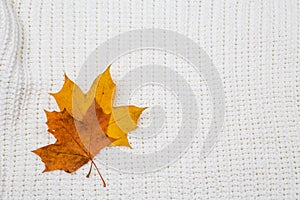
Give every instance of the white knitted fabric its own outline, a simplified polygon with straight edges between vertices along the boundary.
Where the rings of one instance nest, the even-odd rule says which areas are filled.
[[[300,2],[296,0],[282,1],[211,0],[191,1],[178,0],[172,1],[159,0],[147,1],[121,0],[99,1],[38,1],[2,0],[0,4],[0,93],[0,123],[1,127],[0,142],[0,199],[300,199],[300,58]],[[194,72],[193,68],[188,62],[169,53],[152,50],[138,51],[127,54],[114,61],[111,69],[112,77],[117,84],[116,105],[133,104],[140,106],[149,106],[149,110],[141,116],[140,127],[147,127],[151,122],[151,107],[159,104],[164,107],[165,115],[164,124],[155,138],[139,138],[139,130],[135,131],[130,139],[133,149],[119,148],[121,152],[133,152],[139,154],[145,154],[164,148],[166,143],[170,143],[178,133],[182,121],[178,114],[186,112],[185,105],[181,105],[171,92],[158,85],[148,85],[137,90],[126,103],[122,101],[122,95],[126,95],[123,89],[129,87],[131,82],[121,82],[125,74],[138,66],[156,64],[170,67],[184,78],[193,90],[199,104],[199,124],[196,135],[184,154],[172,163],[153,172],[137,173],[129,173],[102,163],[100,153],[95,159],[107,183],[107,187],[103,188],[97,173],[93,171],[90,179],[84,178],[90,166],[86,165],[73,174],[57,171],[42,173],[44,166],[39,157],[30,151],[54,142],[54,138],[47,132],[45,110],[57,110],[57,105],[48,92],[57,92],[62,86],[65,72],[74,81],[84,69],[84,64],[91,53],[101,44],[111,38],[128,31],[148,28],[166,29],[185,35],[201,47],[209,56],[219,73],[224,87],[225,103],[225,115],[223,128],[213,149],[207,157],[201,158],[201,149],[210,125],[212,107],[209,91],[202,77]],[[82,86],[86,91],[92,80],[85,78]],[[135,160],[132,166],[142,164],[143,160]],[[102,154],[109,154],[110,149],[105,149]],[[138,170],[133,167],[132,172]]]

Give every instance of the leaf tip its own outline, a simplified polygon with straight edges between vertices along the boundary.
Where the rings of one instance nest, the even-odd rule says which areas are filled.
[[[70,83],[74,84],[74,83],[67,75],[65,71],[64,74],[64,81],[65,79],[64,84],[69,84]]]
[[[142,112],[150,107],[144,107],[142,108],[141,109]]]
[[[38,149],[34,150],[31,150],[31,152],[37,155],[37,151],[36,153],[37,150]]]
[[[107,78],[111,81],[110,85],[111,83],[114,87],[116,85],[112,79],[110,71],[112,64],[110,64],[103,73],[102,75],[107,76]]]
[[[108,65],[107,69],[109,72],[112,65],[112,63]]]
[[[109,64],[105,70],[104,70],[103,74],[108,73],[110,76],[110,71],[112,64]]]
[[[68,78],[68,77],[65,71],[64,72],[64,77],[65,79]]]
[[[47,166],[46,166],[44,170],[41,172],[44,173],[50,171]]]

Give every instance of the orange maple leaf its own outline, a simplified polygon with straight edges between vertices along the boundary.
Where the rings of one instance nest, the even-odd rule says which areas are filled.
[[[74,172],[91,160],[91,165],[88,175],[89,177],[93,164],[106,187],[105,182],[93,159],[101,150],[107,146],[127,146],[131,147],[127,138],[127,133],[137,128],[137,122],[142,112],[146,108],[140,108],[132,105],[128,106],[113,107],[113,98],[115,87],[109,72],[110,65],[105,72],[97,77],[93,83],[90,90],[85,95],[78,86],[65,75],[65,82],[62,88],[58,93],[52,94],[61,110],[60,112],[50,112],[46,111],[48,130],[57,139],[56,143],[45,146],[33,151],[33,152],[39,156],[45,164],[45,168],[44,172],[55,170],[63,170],[70,173]]]
[[[46,172],[56,170],[63,170],[69,173],[74,172],[89,161],[95,166],[103,182],[104,186],[106,185],[98,169],[93,160],[93,159],[100,151],[102,149],[110,144],[114,139],[108,137],[105,133],[109,122],[110,114],[105,114],[100,106],[95,102],[90,107],[80,121],[71,116],[66,109],[60,112],[51,112],[45,111],[47,118],[48,131],[57,139],[56,143],[45,146],[33,151],[36,154],[41,157],[42,160],[45,164],[45,168],[43,172]]]

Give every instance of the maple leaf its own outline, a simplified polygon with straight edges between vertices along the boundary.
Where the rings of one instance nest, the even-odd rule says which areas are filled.
[[[74,172],[91,160],[91,165],[87,177],[91,174],[92,165],[95,167],[105,186],[105,182],[100,172],[93,159],[101,150],[107,146],[126,146],[131,147],[127,138],[127,133],[137,128],[137,122],[141,114],[146,108],[142,108],[131,105],[118,107],[113,107],[113,98],[116,85],[112,80],[109,70],[110,70],[110,65],[104,72],[95,79],[89,91],[85,95],[82,91],[76,84],[65,75],[65,81],[61,90],[56,93],[50,93],[55,99],[61,111],[59,112],[51,112],[45,111],[47,118],[48,131],[58,140],[53,144],[48,145],[32,151],[39,156],[45,164],[45,168],[44,172],[55,170],[63,170],[70,173]]]
[[[61,110],[65,109],[75,118],[80,120],[84,115],[89,107],[94,98],[96,101],[103,110],[104,113],[108,114],[112,113],[109,124],[108,129],[106,134],[110,137],[116,139],[111,145],[118,146],[126,146],[131,147],[128,141],[127,133],[137,128],[137,121],[141,113],[147,108],[142,108],[134,106],[129,106],[113,107],[113,101],[116,84],[113,81],[110,74],[110,69],[111,65],[109,65],[106,70],[95,79],[89,91],[85,95],[82,91],[73,81],[69,79],[65,73],[65,81],[63,86],[59,92],[55,93],[50,93],[55,99],[58,105]]]
[[[42,160],[45,164],[45,168],[43,172],[46,172],[56,170],[63,170],[69,173],[74,172],[91,160],[91,166],[94,165],[103,182],[104,186],[106,186],[105,182],[99,170],[93,160],[93,159],[100,151],[102,149],[110,144],[114,139],[108,137],[105,133],[109,122],[110,114],[105,114],[100,106],[94,101],[88,109],[86,113],[80,121],[72,117],[66,109],[60,112],[51,112],[45,111],[47,118],[48,131],[57,139],[55,143],[45,146],[33,151],[36,154],[41,157]],[[87,176],[88,177],[91,171],[91,167]]]

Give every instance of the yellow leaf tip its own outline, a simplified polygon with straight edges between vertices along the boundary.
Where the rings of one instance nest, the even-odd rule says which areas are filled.
[[[65,72],[64,73],[64,77],[65,81],[64,84],[67,84],[65,83],[69,81],[73,83],[73,81],[69,78]]]
[[[109,64],[105,70],[104,73],[109,73],[110,75],[110,71],[112,64]]]
[[[140,109],[142,110],[143,111],[149,108],[150,107],[144,107]]]

